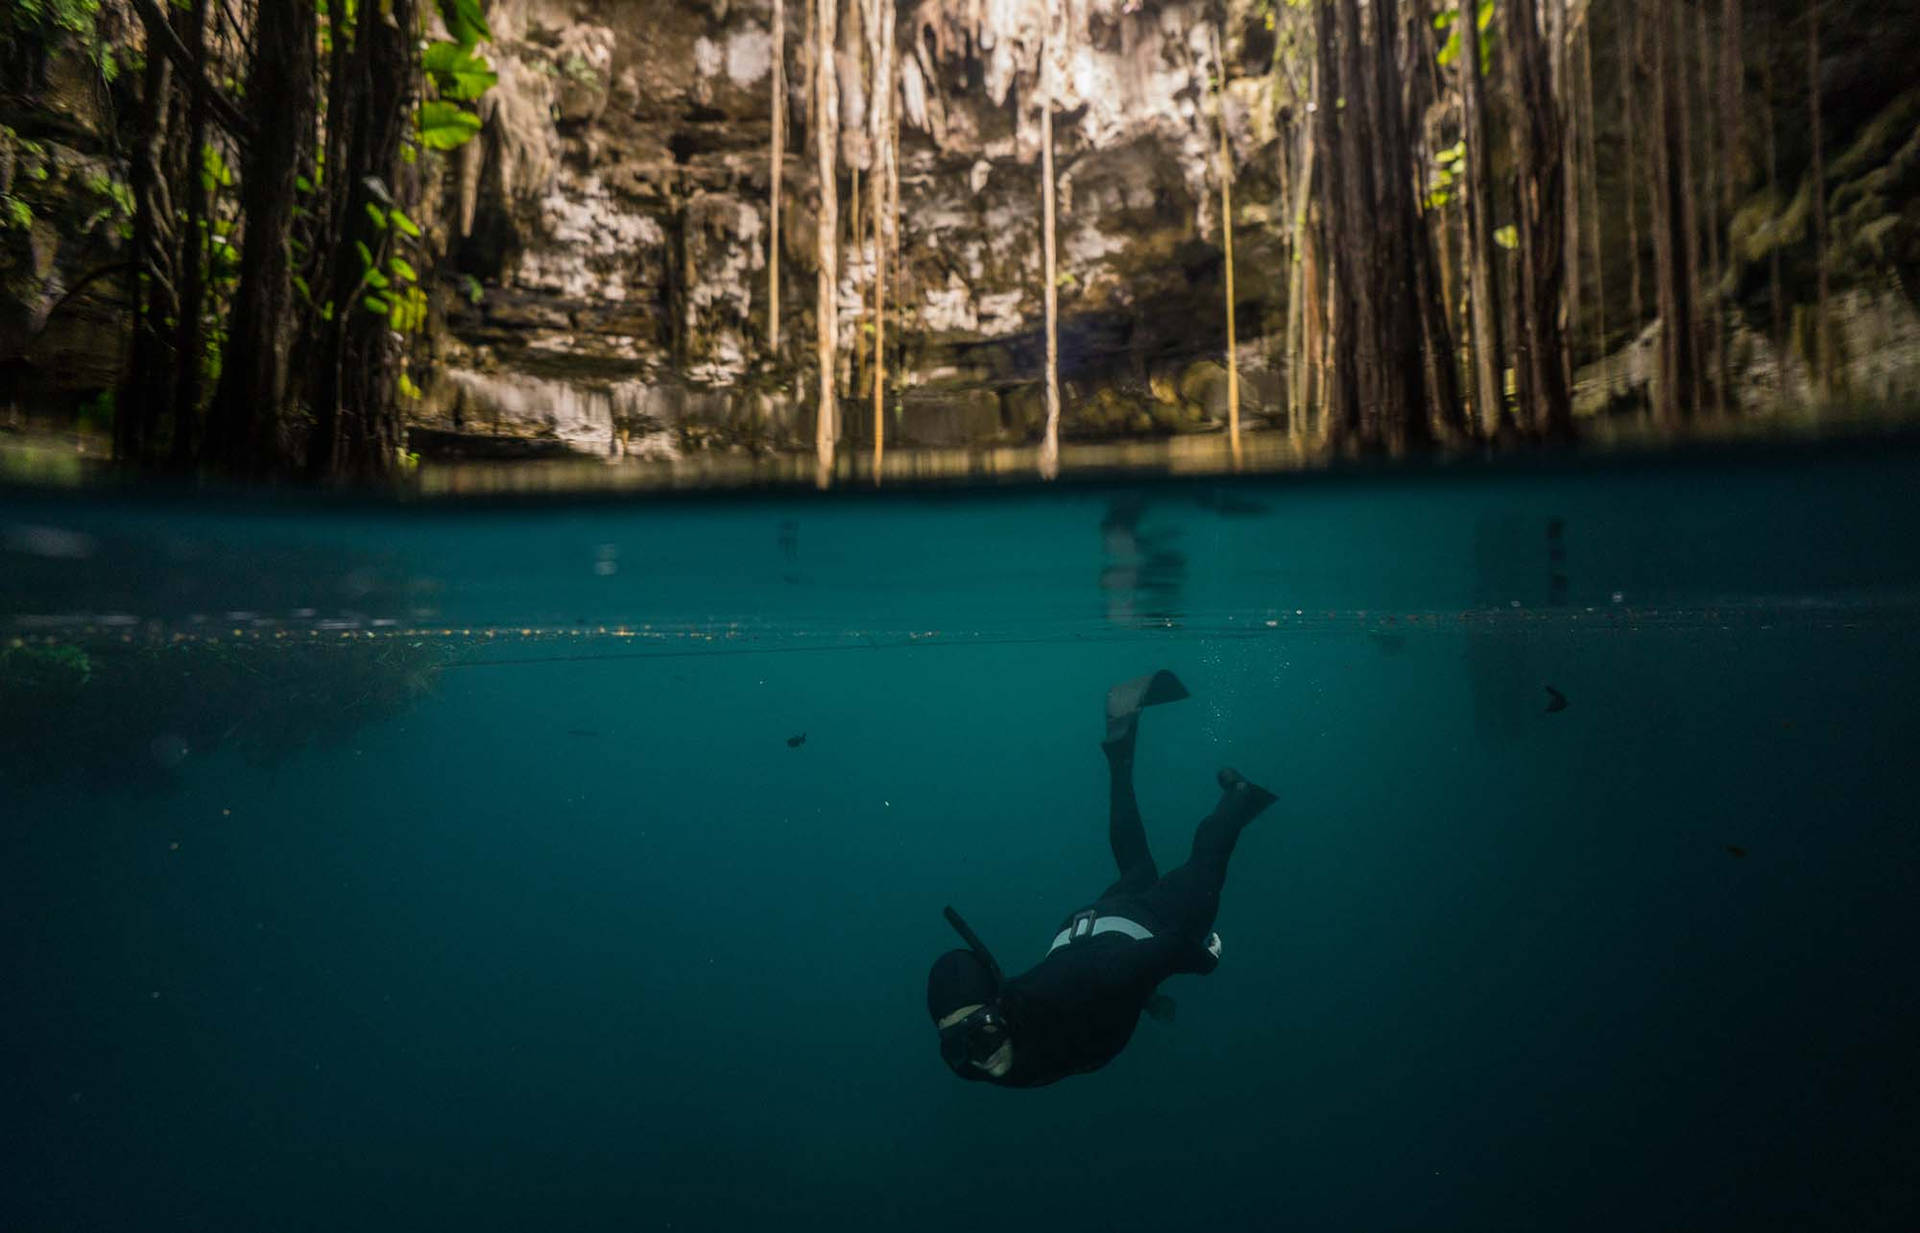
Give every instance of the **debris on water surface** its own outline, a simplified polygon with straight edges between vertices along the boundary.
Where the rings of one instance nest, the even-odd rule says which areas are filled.
[[[786,743],[789,748],[797,748],[803,745],[807,739],[807,734],[803,732],[786,738]]]
[[[1729,855],[1737,859],[1744,858],[1747,854],[1747,849],[1738,845],[1725,845],[1725,849]]]
[[[1549,696],[1549,700],[1545,710],[1550,713],[1565,710],[1568,704],[1566,696],[1549,684],[1544,688]]]

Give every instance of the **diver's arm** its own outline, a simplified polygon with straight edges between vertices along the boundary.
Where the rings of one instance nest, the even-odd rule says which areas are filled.
[[[1178,933],[1166,933],[1136,943],[1130,958],[1136,969],[1150,973],[1155,984],[1168,976],[1180,974],[1208,975],[1216,969],[1220,961],[1206,946]]]

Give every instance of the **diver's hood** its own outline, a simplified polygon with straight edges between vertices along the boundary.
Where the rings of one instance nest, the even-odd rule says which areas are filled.
[[[948,906],[944,911],[948,921],[968,944],[968,949],[947,951],[936,960],[928,979],[928,1009],[931,1017],[937,1022],[960,1007],[974,1004],[991,1005],[996,1001],[1004,984],[1002,971],[990,952],[955,910]]]

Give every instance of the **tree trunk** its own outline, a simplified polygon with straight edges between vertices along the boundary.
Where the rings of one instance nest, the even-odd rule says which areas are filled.
[[[403,432],[392,388],[400,356],[387,317],[366,307],[367,275],[357,247],[362,244],[379,261],[391,232],[372,223],[371,212],[385,205],[380,196],[397,191],[401,143],[412,123],[417,13],[414,0],[385,0],[394,21],[360,21],[350,53],[335,66],[346,78],[329,97],[329,150],[342,149],[344,157],[330,158],[326,171],[336,205],[328,297],[333,317],[321,332],[314,401],[315,427],[306,465],[315,477],[372,478],[390,473],[398,457]]]
[[[1398,38],[1403,39],[1401,63],[1408,59],[1420,68],[1389,95],[1388,102],[1395,107],[1404,161],[1397,184],[1392,186],[1401,201],[1416,298],[1415,314],[1424,364],[1418,397],[1408,413],[1409,444],[1430,444],[1437,429],[1456,439],[1466,434],[1458,357],[1450,315],[1449,278],[1443,250],[1448,227],[1444,204],[1429,212],[1419,190],[1433,161],[1421,123],[1441,88],[1432,71],[1436,50],[1432,45],[1432,15],[1424,0],[1416,0],[1395,23]],[[1436,254],[1436,230],[1443,246]]]
[[[254,59],[247,91],[249,98],[276,100],[276,123],[263,126],[247,149],[243,166],[244,235],[237,291],[228,323],[228,340],[221,378],[209,411],[204,461],[232,475],[258,476],[292,469],[286,437],[288,358],[294,310],[290,245],[299,170],[308,157],[315,109],[315,16],[313,0],[259,0]]]
[[[769,301],[768,316],[768,350],[774,362],[778,363],[780,347],[780,291],[782,180],[784,167],[787,105],[784,65],[785,57],[784,0],[773,0],[772,29],[770,191],[768,266]]]
[[[1533,0],[1517,0],[1507,9],[1511,19],[1506,41],[1515,93],[1512,134],[1516,166],[1516,217],[1521,269],[1517,296],[1516,373],[1523,416],[1537,433],[1555,440],[1571,437],[1572,424],[1564,361],[1562,322],[1565,284],[1562,177],[1564,173],[1563,131],[1549,84],[1549,55],[1542,42]]]
[[[819,188],[817,305],[819,382],[816,427],[817,479],[823,484],[831,481],[837,435],[836,372],[836,308],[838,211],[836,178],[839,113],[837,67],[833,50],[837,39],[837,0],[815,0],[815,142]]]
[[[1356,117],[1365,113],[1356,96],[1353,109],[1342,113],[1339,103],[1349,90],[1358,91],[1358,15],[1352,0],[1321,0],[1315,5],[1317,52],[1320,73],[1314,114],[1326,163],[1320,217],[1330,284],[1322,401],[1322,436],[1334,449],[1343,447],[1360,433],[1359,369],[1363,361],[1355,322],[1360,274],[1357,257],[1366,250],[1354,240],[1354,228],[1338,228],[1333,220],[1365,218],[1370,210],[1370,196],[1365,184],[1366,159]]]
[[[1504,366],[1501,332],[1503,317],[1499,299],[1493,219],[1494,209],[1485,89],[1478,49],[1476,0],[1459,0],[1456,22],[1463,33],[1460,62],[1463,66],[1467,220],[1469,236],[1464,259],[1468,274],[1476,417],[1481,436],[1493,439],[1505,427]]]
[[[179,240],[178,277],[179,300],[176,313],[172,397],[172,437],[167,465],[178,471],[192,468],[199,445],[199,413],[207,277],[211,258],[212,219],[207,162],[208,138],[208,93],[204,90],[193,90],[189,106],[184,233]],[[205,78],[207,0],[195,0],[193,8],[175,16],[186,21],[182,39],[189,52],[195,78]]]
[[[141,130],[128,171],[135,206],[133,224],[134,274],[131,290],[134,316],[128,369],[116,399],[114,455],[118,462],[137,466],[149,463],[157,443],[159,421],[169,383],[171,343],[165,326],[174,309],[172,204],[169,149],[174,90],[172,61],[162,56],[149,56],[143,78]]]

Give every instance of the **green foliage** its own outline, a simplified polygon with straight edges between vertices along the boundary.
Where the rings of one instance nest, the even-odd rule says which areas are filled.
[[[417,285],[411,285],[394,293],[389,297],[391,309],[390,323],[395,330],[405,333],[417,332],[424,327],[427,319],[428,301],[424,291]]]
[[[29,230],[34,222],[34,214],[29,204],[20,198],[7,194],[0,194],[0,230],[12,229]]]
[[[84,429],[101,432],[110,430],[114,417],[116,402],[116,393],[112,386],[101,390],[95,397],[84,402],[80,407],[79,422]]]
[[[1517,225],[1509,224],[1495,229],[1492,237],[1497,246],[1508,251],[1516,249],[1518,244]]]
[[[1458,60],[1460,52],[1461,32],[1458,28],[1456,9],[1450,8],[1436,14],[1433,20],[1435,30],[1448,30],[1448,40],[1437,55],[1439,66],[1450,67]],[[1483,74],[1491,72],[1492,60],[1494,0],[1479,0],[1476,16],[1476,27],[1479,34],[1478,46]]]
[[[1442,208],[1454,200],[1455,186],[1462,174],[1465,151],[1463,139],[1449,147],[1436,151],[1430,189],[1424,200],[1424,209],[1435,210]]]
[[[0,0],[0,36],[10,41],[35,43],[48,48],[62,44],[76,44],[106,82],[111,83],[118,75],[121,67],[111,48],[101,37],[97,26],[101,0]]]
[[[484,286],[471,274],[462,275],[465,293],[470,303],[476,306],[480,304],[484,298]]]
[[[422,67],[428,73],[441,97],[446,99],[468,101],[476,99],[499,80],[486,59],[475,54],[472,45],[448,41],[438,41],[428,45],[422,56]]]
[[[396,207],[389,211],[389,218],[393,227],[404,236],[414,239],[421,238],[421,230],[400,208]]]
[[[421,104],[417,114],[421,142],[430,149],[449,150],[463,145],[479,131],[481,125],[478,115],[451,102],[443,100],[432,100]]]
[[[443,20],[452,36],[468,48],[481,41],[492,41],[493,34],[483,14],[480,0],[439,0],[438,8]]]
[[[218,146],[211,141],[202,145],[201,172],[202,184],[210,194],[222,188],[231,188],[235,182],[233,174]]]

